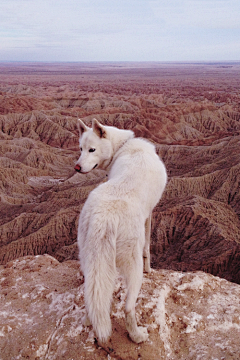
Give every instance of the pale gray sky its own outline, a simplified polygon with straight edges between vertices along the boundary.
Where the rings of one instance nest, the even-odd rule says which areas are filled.
[[[0,0],[0,61],[191,61],[240,60],[240,0],[75,0]]]

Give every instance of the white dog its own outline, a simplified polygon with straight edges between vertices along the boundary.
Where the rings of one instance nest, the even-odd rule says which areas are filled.
[[[79,122],[81,155],[76,164],[75,170],[85,174],[98,167],[109,171],[108,181],[100,185],[91,192],[80,214],[78,232],[78,243],[80,254],[80,262],[85,278],[85,299],[86,311],[85,324],[91,323],[96,334],[101,343],[107,342],[111,334],[111,322],[110,315],[112,296],[114,288],[117,267],[126,280],[127,294],[125,312],[127,329],[132,340],[137,343],[144,341],[148,338],[147,328],[137,326],[135,314],[135,304],[141,287],[143,274],[143,267],[146,272],[150,272],[150,248],[151,212],[161,197],[167,181],[165,166],[156,153],[154,145],[144,139],[134,138],[133,132],[129,130],[123,130],[109,126],[104,126],[95,119],[92,120],[92,128],[87,127],[80,119]]]

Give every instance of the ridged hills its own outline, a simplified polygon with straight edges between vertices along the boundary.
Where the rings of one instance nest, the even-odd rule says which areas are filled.
[[[74,165],[79,155],[79,146],[77,118],[82,118],[90,127],[93,116],[104,124],[133,130],[136,136],[147,138],[156,145],[157,151],[166,165],[168,176],[168,183],[162,199],[154,210],[153,219],[151,251],[153,267],[183,271],[202,270],[240,284],[240,236],[239,231],[240,205],[240,139],[239,76],[237,71],[229,68],[219,68],[215,65],[200,82],[197,68],[189,68],[187,72],[168,69],[153,76],[152,70],[146,71],[144,79],[128,69],[128,78],[124,73],[106,75],[86,73],[74,76],[66,73],[59,75],[23,75],[17,72],[9,78],[1,72],[0,102],[0,260],[2,264],[22,256],[48,253],[61,261],[77,258],[76,234],[79,213],[90,191],[102,181],[106,181],[105,173],[98,170],[86,175],[75,174]]]

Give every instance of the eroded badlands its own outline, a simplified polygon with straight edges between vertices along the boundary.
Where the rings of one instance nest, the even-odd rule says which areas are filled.
[[[81,118],[89,125],[93,117],[105,124],[133,130],[137,136],[142,136],[156,143],[157,150],[166,165],[169,179],[163,198],[153,212],[152,243],[151,242],[152,268],[161,270],[151,276],[166,277],[166,283],[159,285],[159,291],[167,287],[168,275],[178,282],[174,286],[182,286],[179,279],[189,277],[190,283],[228,284],[230,293],[237,286],[202,273],[195,277],[193,271],[201,271],[240,284],[240,63],[216,64],[0,64],[0,262],[2,271],[15,271],[16,258],[48,254],[64,264],[55,263],[65,271],[68,267],[66,260],[77,260],[76,232],[78,216],[89,193],[99,182],[106,180],[106,174],[98,169],[87,175],[76,174],[73,167],[79,155],[77,118]],[[188,348],[188,359],[196,359],[197,350],[185,344],[192,335],[205,334],[206,321],[202,320],[205,315],[198,313],[196,309],[189,313],[191,321],[185,318],[183,328],[180,329],[179,318],[174,319],[169,314],[173,328],[175,323],[180,330],[187,334],[175,349],[172,343],[171,329],[151,320],[165,332],[160,342],[157,337],[151,340],[159,351],[151,359],[169,358],[179,359],[176,350],[184,357],[184,349]],[[51,335],[44,342],[33,345],[30,338],[28,345],[37,351],[30,353],[30,359],[53,359],[52,350],[57,340],[56,335],[65,319],[65,309],[69,316],[76,310],[67,307],[61,310],[60,318],[54,318],[52,324],[58,324],[57,330],[47,330]],[[239,336],[239,314],[224,322],[220,330],[216,330],[216,321],[209,317],[209,327],[217,331],[236,331]],[[17,331],[9,322],[0,328],[0,339],[7,339],[3,349],[7,349],[16,330],[20,337],[21,330],[27,336],[20,324]],[[219,351],[214,354],[219,358],[236,359],[236,350],[233,340],[232,350],[227,353],[219,334]],[[201,339],[199,347],[203,359],[210,359],[211,340],[207,346]],[[80,323],[74,328],[69,325],[69,337],[85,339],[88,335],[81,335]],[[13,299],[6,300],[3,292],[1,300],[6,307],[8,303],[13,312],[17,311]],[[131,353],[131,358],[115,349],[118,358],[137,359],[137,353]],[[2,360],[17,359],[14,352],[2,353]],[[11,294],[16,280],[5,277]],[[150,322],[152,311],[143,309],[144,317]],[[73,306],[74,298],[80,296],[72,293],[70,297],[70,307]],[[24,284],[22,290],[26,294],[32,293]],[[222,294],[227,311],[227,293]],[[66,351],[57,359],[68,359]],[[177,314],[183,303],[179,299],[175,301],[181,305],[175,312]],[[20,352],[19,359],[25,359],[27,355]],[[101,358],[94,344],[96,358]],[[139,350],[143,360],[148,358]],[[21,312],[22,320],[28,318]],[[173,271],[187,272],[186,275]],[[20,298],[18,289],[15,297]],[[53,296],[48,295],[53,303]],[[90,340],[89,347],[93,346]]]

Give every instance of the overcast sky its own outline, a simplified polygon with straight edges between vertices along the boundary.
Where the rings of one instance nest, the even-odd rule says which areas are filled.
[[[0,61],[165,61],[191,61],[240,60],[240,0],[0,0]]]

